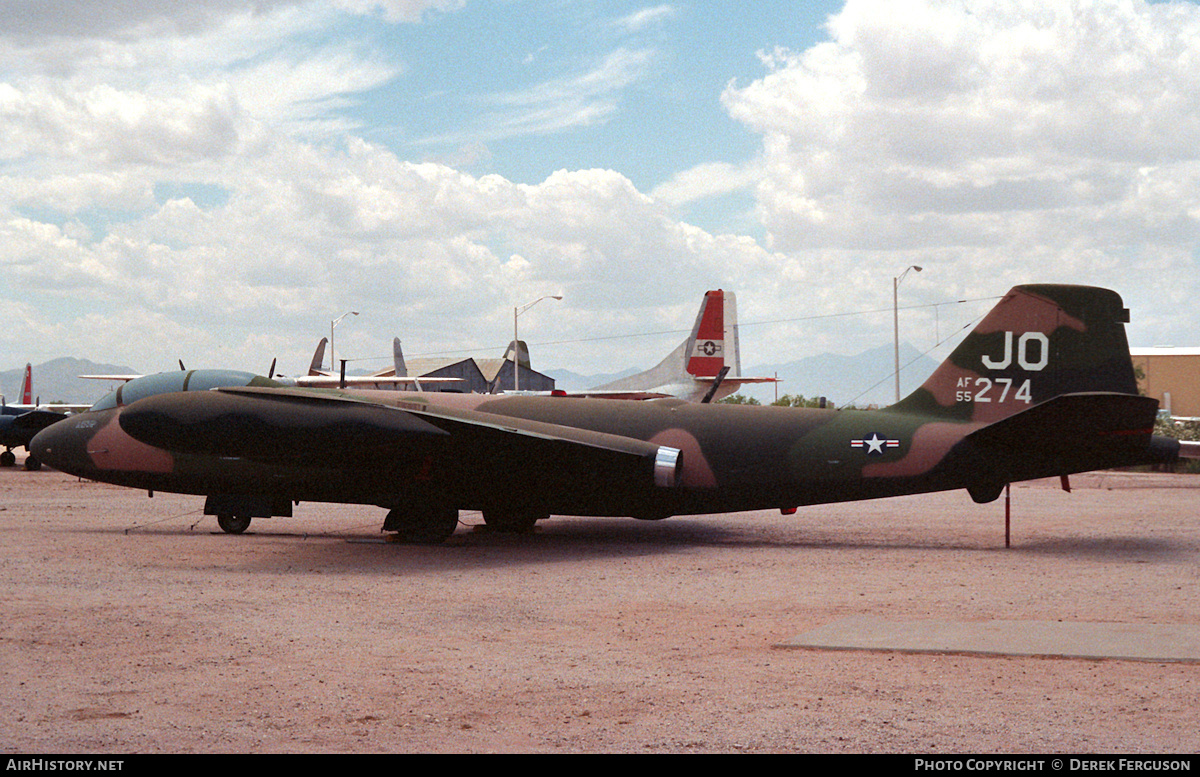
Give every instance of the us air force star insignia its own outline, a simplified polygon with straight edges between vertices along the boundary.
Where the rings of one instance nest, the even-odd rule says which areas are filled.
[[[901,445],[899,439],[889,439],[881,436],[877,433],[873,433],[869,436],[862,439],[854,439],[850,441],[851,448],[865,448],[868,455],[882,455],[885,448],[897,448]]]
[[[711,340],[705,342],[701,347],[702,352],[707,356],[712,356],[721,349]]]

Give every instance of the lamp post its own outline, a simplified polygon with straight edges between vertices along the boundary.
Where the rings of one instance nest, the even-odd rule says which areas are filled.
[[[337,370],[334,354],[334,330],[336,326],[341,320],[350,315],[358,316],[360,314],[356,311],[349,311],[331,321],[330,346],[330,371],[336,374]]]
[[[898,287],[909,271],[922,272],[922,267],[913,265],[908,267],[898,276],[893,278],[893,307],[894,339],[894,367],[895,389],[895,401],[900,402],[900,379],[898,321]]]
[[[514,307],[513,321],[514,325],[513,350],[514,380],[514,392],[519,390],[519,361],[518,357],[519,351],[518,322],[518,316],[538,303],[543,300],[549,298],[561,300],[563,296],[557,295],[545,295],[521,307]]]

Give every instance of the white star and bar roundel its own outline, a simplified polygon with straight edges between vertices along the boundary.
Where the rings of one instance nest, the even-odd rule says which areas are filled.
[[[861,439],[854,439],[850,440],[850,447],[858,449],[865,449],[868,455],[883,455],[886,449],[900,448],[900,440],[896,439],[890,439],[882,436],[875,431],[869,435]]]

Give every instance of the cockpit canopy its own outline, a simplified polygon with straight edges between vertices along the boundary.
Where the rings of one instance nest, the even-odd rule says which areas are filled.
[[[223,387],[238,387],[247,386],[278,387],[282,384],[253,373],[231,370],[200,370],[163,372],[144,376],[129,381],[99,400],[89,410],[100,411],[130,404],[138,400],[158,394],[185,391],[200,391]]]

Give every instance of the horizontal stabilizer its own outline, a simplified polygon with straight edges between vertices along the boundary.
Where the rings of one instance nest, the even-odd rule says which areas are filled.
[[[1128,466],[1156,461],[1151,451],[1151,440],[1158,403],[1152,398],[1119,393],[1094,392],[1061,395],[973,432],[964,440],[975,453],[982,455],[1000,482],[1010,482],[1116,466]]]

